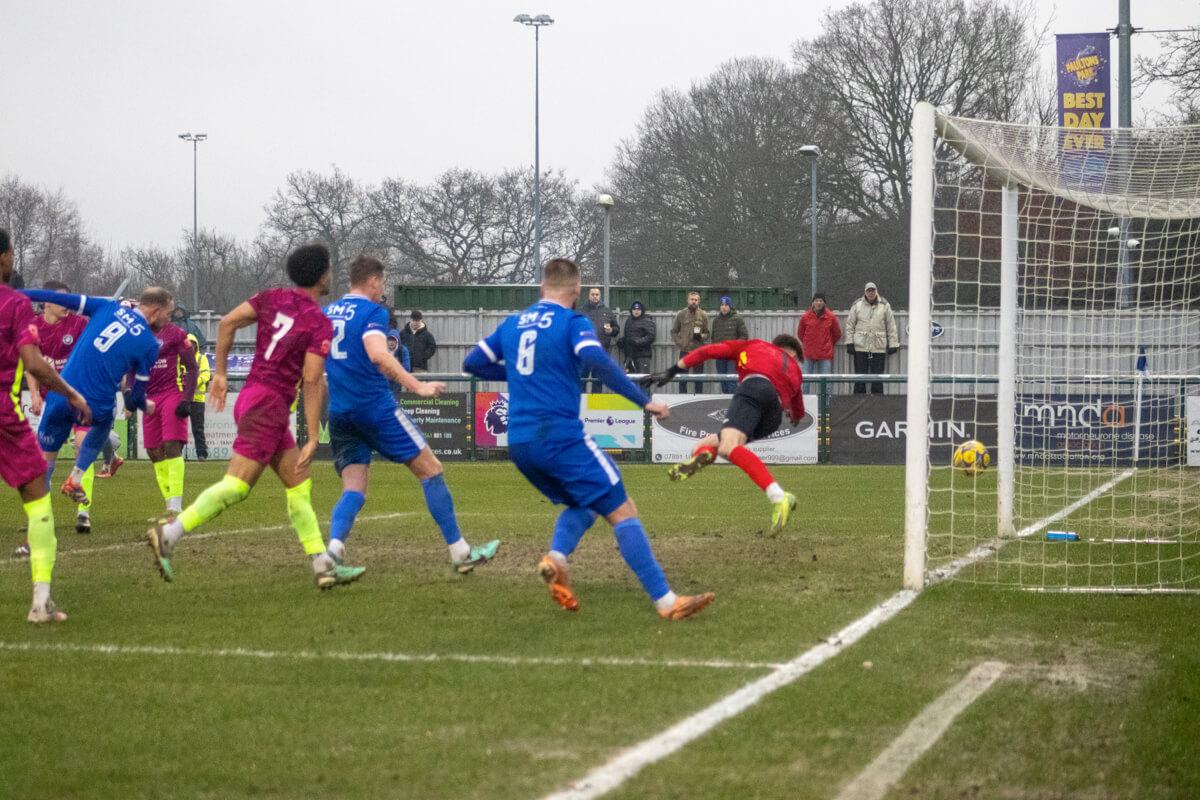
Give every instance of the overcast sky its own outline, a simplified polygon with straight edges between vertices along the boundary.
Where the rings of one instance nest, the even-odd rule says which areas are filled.
[[[192,225],[192,146],[176,138],[182,132],[205,132],[210,138],[199,145],[199,225],[250,240],[264,217],[262,209],[290,171],[340,169],[364,185],[392,176],[424,183],[453,166],[492,172],[533,164],[534,31],[511,21],[517,13],[548,13],[556,23],[541,31],[541,162],[588,187],[602,187],[620,140],[631,138],[646,108],[664,87],[686,88],[737,56],[767,56],[789,61],[792,42],[819,34],[820,9],[847,5],[849,0],[607,0],[584,3],[561,0],[445,0],[419,3],[400,0],[281,1],[243,0],[0,0],[0,75],[4,76],[0,122],[0,171],[52,190],[61,188],[77,204],[95,242],[114,251],[126,245],[175,244]],[[1043,0],[1043,16],[1055,15],[1054,33],[1087,32],[1116,26],[1119,0]],[[1148,30],[1200,23],[1200,4],[1193,0],[1132,0],[1134,25]],[[1145,34],[1135,40],[1134,55],[1154,50],[1154,38]],[[1135,100],[1135,121],[1145,111]]]

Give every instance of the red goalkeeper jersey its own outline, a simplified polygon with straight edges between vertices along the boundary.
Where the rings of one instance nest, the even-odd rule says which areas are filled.
[[[778,393],[783,407],[793,423],[797,423],[804,415],[801,368],[797,361],[781,349],[765,341],[754,339],[750,340],[733,340],[705,345],[686,354],[682,359],[685,366],[690,368],[707,360],[717,359],[734,361],[739,382],[750,375],[761,375],[770,381]]]

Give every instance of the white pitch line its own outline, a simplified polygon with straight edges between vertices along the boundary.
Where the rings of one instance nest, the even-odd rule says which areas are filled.
[[[58,551],[56,558],[60,559],[66,556],[87,555],[137,547],[146,547],[146,539],[139,539],[99,546]],[[291,529],[290,523],[268,526],[212,531],[204,533],[186,534],[184,541],[190,542],[220,536]],[[374,515],[366,515],[358,517],[358,521],[376,521],[410,516],[419,513],[414,511]],[[5,559],[0,559],[0,565],[8,563],[28,563],[28,556],[10,556]]]
[[[837,800],[879,800],[895,785],[913,763],[940,739],[955,718],[990,687],[1008,667],[1004,662],[987,661],[978,665],[961,681],[925,708],[887,748],[850,783],[839,794]]]
[[[755,704],[765,696],[790,683],[827,661],[870,631],[892,618],[915,599],[919,592],[915,590],[901,590],[823,644],[813,648],[768,675],[749,684],[657,735],[638,744],[571,784],[567,789],[545,796],[542,800],[591,800],[609,792],[648,766],[675,752],[723,722]],[[970,564],[988,557],[1006,540],[998,539],[978,547],[945,567],[929,571],[925,585],[930,586],[949,579]],[[1025,537],[1082,507],[1136,472],[1128,470],[1069,506],[1018,533],[1017,537]]]
[[[809,650],[767,675],[744,686],[732,694],[629,750],[575,782],[564,791],[547,795],[545,800],[582,800],[599,797],[615,788],[647,766],[678,750],[725,720],[733,717],[755,704],[765,696],[789,684],[827,661],[860,639],[874,628],[892,618],[911,603],[919,594],[914,590],[902,590],[821,644]]]
[[[550,657],[530,657],[472,654],[425,654],[366,652],[268,651],[237,648],[213,649],[131,645],[46,643],[38,642],[0,642],[0,650],[32,652],[45,651],[83,653],[119,656],[139,656],[143,655],[215,658],[241,658],[265,660],[283,660],[292,659],[316,661],[327,660],[357,662],[429,663],[444,662],[501,664],[517,666],[587,666],[728,669],[758,670],[779,668],[781,664],[761,662],[737,662],[721,660],[700,661],[683,659],[656,660],[633,658],[584,657],[580,658]]]

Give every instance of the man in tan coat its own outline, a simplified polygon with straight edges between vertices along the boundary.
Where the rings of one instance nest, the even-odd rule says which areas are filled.
[[[869,281],[864,288],[864,295],[855,301],[848,313],[844,329],[847,352],[853,357],[855,374],[884,374],[887,356],[895,354],[899,348],[895,319],[889,302],[879,294],[875,283]],[[866,384],[858,381],[854,386],[854,394],[866,394]],[[872,394],[883,394],[883,382],[872,382]]]
[[[686,308],[677,313],[672,326],[671,333],[672,338],[680,352],[680,358],[695,349],[708,343],[710,332],[708,316],[700,307],[700,294],[692,290],[688,295]],[[703,374],[703,364],[698,364],[690,369],[691,374]],[[702,382],[696,381],[692,383],[696,394],[704,391]],[[687,392],[687,381],[682,381],[680,390],[682,394]]]

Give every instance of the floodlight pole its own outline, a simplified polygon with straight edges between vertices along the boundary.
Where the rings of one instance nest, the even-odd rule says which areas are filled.
[[[805,145],[798,149],[811,163],[811,201],[810,206],[811,228],[811,296],[817,294],[817,161],[821,154],[819,147],[812,145]]]
[[[193,302],[191,311],[194,315],[198,310],[198,270],[199,260],[198,235],[198,143],[207,139],[207,134],[202,133],[194,134],[189,133],[179,134],[179,138],[193,143],[193,272]]]
[[[542,264],[540,255],[541,237],[540,147],[540,28],[555,23],[549,15],[543,14],[532,16],[525,14],[518,14],[513,21],[533,28],[535,32],[535,187],[535,219],[534,242],[535,282],[540,284],[542,277]]]

